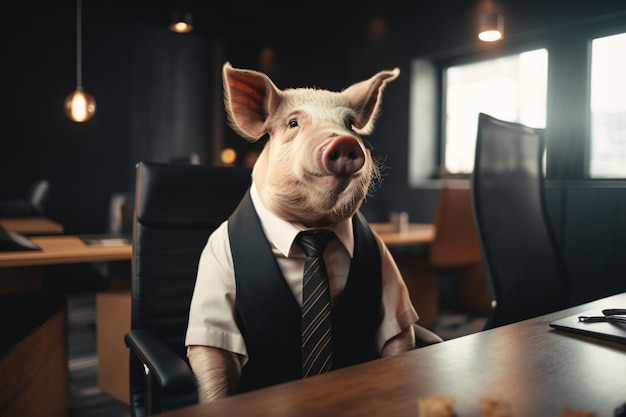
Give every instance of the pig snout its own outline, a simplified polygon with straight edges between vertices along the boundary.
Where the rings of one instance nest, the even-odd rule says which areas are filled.
[[[365,165],[365,155],[359,141],[353,137],[345,135],[339,136],[333,139],[324,147],[321,158],[322,165],[329,171],[335,175],[351,175],[359,171]]]

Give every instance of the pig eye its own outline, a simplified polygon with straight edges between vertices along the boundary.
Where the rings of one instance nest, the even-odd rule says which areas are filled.
[[[299,126],[298,121],[295,119],[293,119],[289,121],[288,124],[290,128],[294,128]]]

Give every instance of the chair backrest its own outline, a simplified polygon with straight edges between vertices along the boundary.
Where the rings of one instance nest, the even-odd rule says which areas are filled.
[[[436,235],[434,240],[429,246],[429,265],[439,268],[454,268],[481,262],[481,252],[473,213],[470,186],[461,184],[450,184],[446,183],[440,191],[434,217],[434,222],[436,229]]]
[[[45,179],[40,179],[34,181],[30,186],[26,195],[21,198],[0,200],[0,217],[38,217],[46,214],[50,185],[49,181]]]
[[[251,183],[251,170],[247,168],[215,167],[199,165],[140,162],[137,167],[134,228],[133,235],[131,330],[147,328],[182,357],[187,358],[184,340],[187,327],[189,308],[196,277],[199,258],[209,236],[235,209]],[[139,361],[131,354],[130,375],[131,408],[142,409],[144,405],[144,369]]]
[[[112,194],[109,203],[109,213],[108,218],[107,233],[131,235],[134,221],[134,202],[135,194],[132,192],[117,192]]]
[[[499,120],[481,113],[479,117],[474,170],[472,180],[472,198],[485,269],[495,302],[486,327],[490,328],[530,318],[558,310],[567,306],[569,295],[569,282],[560,250],[556,244],[545,204],[543,165],[544,143],[543,130],[529,128],[520,124]]]
[[[35,181],[31,186],[27,198],[27,202],[36,210],[39,215],[44,215],[47,209],[47,205],[50,189],[50,184],[48,180],[44,179],[40,179]]]

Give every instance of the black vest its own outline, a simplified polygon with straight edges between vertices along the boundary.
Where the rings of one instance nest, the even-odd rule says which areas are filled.
[[[301,339],[301,309],[281,273],[248,192],[228,221],[228,231],[233,260],[236,283],[236,293],[235,308],[238,325],[246,343],[249,359],[243,368],[238,392],[243,392],[302,378]],[[376,240],[364,218],[358,213],[353,219],[355,250],[345,288],[335,301],[332,312],[333,332],[333,370],[381,357],[376,344],[376,332],[382,320],[382,272],[380,252]]]

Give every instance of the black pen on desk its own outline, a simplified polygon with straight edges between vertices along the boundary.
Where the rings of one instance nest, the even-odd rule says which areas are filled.
[[[621,317],[608,315],[606,316],[579,316],[578,319],[581,322],[588,323],[607,322],[626,323],[626,317]]]

